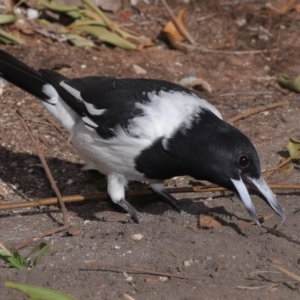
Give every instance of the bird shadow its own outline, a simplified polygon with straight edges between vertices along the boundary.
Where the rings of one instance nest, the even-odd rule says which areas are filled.
[[[55,197],[44,170],[41,166],[39,158],[37,155],[26,153],[16,153],[0,145],[0,179],[22,199],[29,199],[27,200]],[[46,157],[47,162],[56,182],[58,188],[63,195],[81,194],[94,193],[98,192],[97,187],[93,184],[93,180],[89,174],[85,172],[81,172],[82,165],[65,160],[53,157]],[[100,201],[84,201],[84,203],[71,203],[67,205],[69,211],[73,212],[79,217],[85,220],[104,222],[106,220],[96,214],[106,211],[116,211],[125,212],[118,206],[108,199]],[[128,200],[142,212],[146,212],[155,215],[159,215],[171,209],[170,205],[166,204],[158,206],[158,201],[161,202],[161,198],[158,195],[131,197],[133,198]],[[208,213],[221,215],[230,218],[234,217],[240,219],[234,214],[230,213],[222,206],[211,208],[205,205],[202,200],[207,197],[201,197],[195,204],[195,199],[186,198],[179,200],[187,207],[193,206],[192,214],[196,215]],[[63,225],[55,218],[55,214],[61,211],[52,207],[43,207],[38,210],[26,211],[15,213],[1,213],[0,218],[6,218],[16,214],[26,216],[45,214],[57,225]],[[243,234],[235,223],[225,221],[222,217],[217,217],[219,222],[224,226],[228,226],[232,228],[239,234]],[[71,177],[73,181],[72,185],[67,184]],[[223,195],[218,197],[225,197]]]

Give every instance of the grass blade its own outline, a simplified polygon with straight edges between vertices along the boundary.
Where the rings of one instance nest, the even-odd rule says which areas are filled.
[[[0,25],[6,24],[13,23],[18,19],[18,17],[14,15],[7,15],[3,14],[1,15],[0,16]]]
[[[101,41],[109,43],[124,49],[128,50],[132,50],[136,49],[136,46],[132,43],[126,40],[115,33],[114,33],[110,31],[104,27],[98,26],[82,26],[77,28],[77,30],[84,31],[100,39]]]
[[[46,288],[35,286],[22,284],[9,281],[6,281],[5,284],[8,287],[19,291],[25,294],[32,300],[77,300],[77,299],[71,296],[61,292]]]
[[[6,40],[6,43],[13,43],[20,44],[24,44],[24,41],[21,39],[16,37],[11,34],[8,33],[3,30],[0,29],[0,36],[1,40],[5,42]]]

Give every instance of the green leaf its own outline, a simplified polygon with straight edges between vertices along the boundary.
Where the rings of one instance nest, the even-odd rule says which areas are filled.
[[[77,299],[71,296],[61,292],[46,288],[35,286],[22,284],[9,281],[6,281],[5,284],[8,287],[19,291],[25,294],[32,300],[77,300]]]
[[[283,74],[282,74],[277,77],[277,81],[282,87],[298,93],[300,93],[300,75],[296,77],[292,78],[289,78],[287,75]]]
[[[66,38],[75,46],[80,47],[91,47],[95,46],[94,42],[76,34],[65,34]]]
[[[111,24],[112,23],[109,18],[106,17],[106,16],[99,7],[95,5],[92,1],[88,0],[83,0],[81,1],[85,4],[99,15],[104,22],[109,28]]]
[[[294,139],[290,138],[290,140],[287,146],[287,148],[289,152],[290,156],[294,156],[293,155],[300,150],[300,141],[298,141]],[[300,154],[299,154],[295,156],[294,159],[299,160],[300,158]]]
[[[106,16],[102,10],[91,1],[89,0],[82,0],[83,4],[84,3],[90,8],[98,14],[103,21],[106,26],[106,27],[111,29],[117,33],[122,37],[126,39],[127,38],[137,39],[139,38],[121,29],[108,18]],[[120,47],[126,49],[128,48]]]
[[[77,30],[84,31],[100,39],[101,41],[109,43],[124,49],[128,50],[132,50],[136,49],[136,46],[132,43],[126,40],[115,33],[111,32],[107,28],[99,26],[82,26],[77,28]]]
[[[294,170],[294,164],[292,163],[288,163],[288,164],[282,167],[278,170],[279,175],[280,175],[285,178],[287,178]]]
[[[24,41],[23,40],[12,35],[8,33],[3,30],[0,29],[0,38],[2,42],[3,40],[3,42],[8,44],[9,43],[24,44]]]
[[[50,10],[52,10],[58,12],[64,13],[72,11],[77,11],[80,9],[76,6],[63,5],[53,2],[55,1],[50,2],[50,3],[43,0],[38,0],[38,4],[43,6]]]
[[[71,29],[77,29],[77,27],[84,26],[91,25],[104,26],[104,27],[106,26],[104,22],[99,20],[95,21],[97,20],[88,20],[84,19],[86,20],[77,20],[72,23],[68,28]]]
[[[39,263],[40,259],[44,256],[45,253],[49,251],[51,246],[50,244],[42,243],[38,246],[39,248],[39,250],[37,250],[38,254],[33,262],[33,266],[35,266]],[[33,249],[34,251],[37,247]],[[33,252],[32,250],[31,252]]]
[[[18,17],[14,15],[6,15],[2,14],[1,16],[0,14],[0,25],[4,24],[8,24],[13,23],[18,19]]]
[[[70,12],[66,12],[67,15],[75,19],[85,18],[84,17],[79,11],[68,11]]]
[[[0,248],[0,259],[1,259],[12,267],[19,269],[24,269],[28,267],[28,265],[26,259],[18,253],[15,249],[11,249],[11,252],[6,251],[2,248],[1,250]]]

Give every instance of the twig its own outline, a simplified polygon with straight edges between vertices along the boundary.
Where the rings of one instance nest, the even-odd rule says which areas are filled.
[[[239,223],[239,228],[241,229],[245,229],[251,226],[256,224],[255,222],[251,221],[246,221],[244,222],[240,224]],[[259,222],[262,223],[263,223],[270,219],[273,215],[274,214],[270,214],[270,215],[265,216],[261,218],[259,218]]]
[[[140,273],[153,275],[158,276],[162,276],[166,277],[183,279],[192,280],[201,280],[200,278],[190,277],[179,275],[168,273],[158,272],[150,270],[133,268],[122,266],[117,266],[111,265],[101,264],[93,260],[85,262],[100,269],[102,268],[102,269],[110,271],[123,272],[125,271],[131,273]]]
[[[263,91],[259,92],[255,91],[257,92],[236,92],[221,94],[217,96],[222,97],[234,96],[245,95],[252,95],[250,96],[257,95],[270,95],[274,93],[273,91]]]
[[[16,202],[8,203],[4,203],[0,204],[0,210],[8,210],[22,208],[46,206],[54,205],[58,204],[58,200],[55,196],[51,198],[47,198],[38,200]],[[179,193],[196,193],[219,192],[226,191],[226,188],[209,185],[211,186],[198,187],[194,187],[172,188],[166,189],[167,192],[172,194]],[[101,193],[81,195],[74,195],[66,196],[62,197],[62,201],[65,203],[81,202],[91,200],[95,200],[99,201],[102,200],[109,199],[109,195],[105,192],[101,192]],[[273,184],[269,184],[270,188],[276,190],[300,190],[300,185],[291,185]],[[134,191],[130,191],[126,193],[127,198],[128,197],[152,195],[155,193],[152,190],[148,189],[146,190]]]
[[[231,124],[241,119],[243,119],[252,115],[259,113],[263,111],[269,110],[285,105],[289,104],[289,101],[285,100],[287,101],[283,101],[268,105],[264,106],[258,106],[247,110],[232,118],[228,120],[226,121]]]
[[[300,276],[297,275],[289,271],[282,267],[277,265],[273,265],[273,267],[274,267],[280,271],[281,272],[293,279],[299,282],[300,282]]]
[[[293,155],[286,159],[281,163],[273,169],[270,170],[268,174],[266,174],[265,178],[268,178],[281,168],[283,166],[290,162],[291,160],[300,154],[300,148],[298,151],[293,154]]]
[[[64,138],[68,140],[68,137],[66,132],[57,125],[57,123],[47,116],[45,115],[40,111],[34,107],[30,107],[30,109],[35,111],[36,112],[48,121],[52,126],[56,128],[56,129]]]
[[[181,25],[177,20],[171,9],[165,0],[161,0],[163,4],[168,12],[172,20],[172,21],[179,32],[193,45],[195,45],[196,44],[194,40],[186,30]]]
[[[255,54],[268,53],[276,51],[280,50],[276,48],[273,49],[255,50],[250,50],[240,51],[234,50],[230,51],[224,50],[217,50],[211,49],[204,47],[199,46],[198,44],[192,45],[188,45],[180,42],[176,42],[177,45],[182,47],[183,48],[188,51],[188,50],[192,51],[193,50],[198,50],[205,53],[225,54],[226,55],[248,55]]]
[[[209,19],[217,15],[217,13],[214,13],[210,14],[206,16],[201,17],[197,19],[196,18],[196,22],[201,22],[205,20]]]
[[[26,241],[21,244],[20,244],[15,247],[13,247],[17,250],[18,250],[22,249],[26,247],[38,239],[41,239],[47,236],[50,236],[56,234],[56,233],[64,231],[68,229],[69,227],[69,225],[66,225],[55,228],[40,234]]]
[[[239,286],[235,287],[238,289],[249,290],[256,290],[266,288],[272,288],[276,286],[277,284],[278,283],[274,283],[270,284],[261,286]]]
[[[35,148],[44,168],[51,185],[51,186],[55,193],[60,204],[63,216],[63,222],[65,227],[69,226],[68,225],[68,219],[67,210],[61,195],[56,185],[53,177],[45,159],[39,148],[39,147],[34,138],[30,130],[30,129],[24,120],[20,111],[18,110],[17,109],[17,114],[24,128],[28,134]]]

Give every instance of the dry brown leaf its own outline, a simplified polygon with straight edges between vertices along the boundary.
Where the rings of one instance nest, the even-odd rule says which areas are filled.
[[[150,38],[146,38],[142,40],[141,40],[138,46],[137,45],[137,50],[141,50],[145,48],[154,47],[156,47],[156,44],[154,43],[153,42]]]
[[[199,227],[202,229],[217,229],[222,227],[222,225],[217,221],[213,218],[208,216],[204,216],[199,218]]]
[[[185,38],[177,29],[172,20],[170,21],[169,21],[163,29],[163,31],[167,36],[172,45],[173,45],[184,40]],[[179,12],[176,18],[178,22],[184,29],[188,29],[184,20],[184,16],[187,10],[187,7],[183,7]]]
[[[242,222],[238,225],[240,229],[244,229],[256,224],[254,221],[244,221]],[[263,223],[270,219],[273,215],[274,214],[272,214],[259,218],[259,222],[262,223]]]
[[[217,270],[226,270],[228,266],[228,264],[224,263],[220,264],[219,264],[217,268]]]
[[[296,4],[296,1],[294,0],[288,0],[285,4],[278,8],[273,6],[271,2],[266,3],[266,8],[270,9],[270,10],[279,14],[285,14],[289,12],[290,10],[294,9],[298,12],[300,12],[300,4]]]
[[[34,31],[30,28],[27,26],[23,24],[19,23],[16,22],[13,26],[15,29],[23,33],[23,34],[30,35],[34,34]]]
[[[280,13],[283,14],[287,13],[289,11],[295,7],[295,0],[291,0],[287,1],[284,5],[279,8]]]

